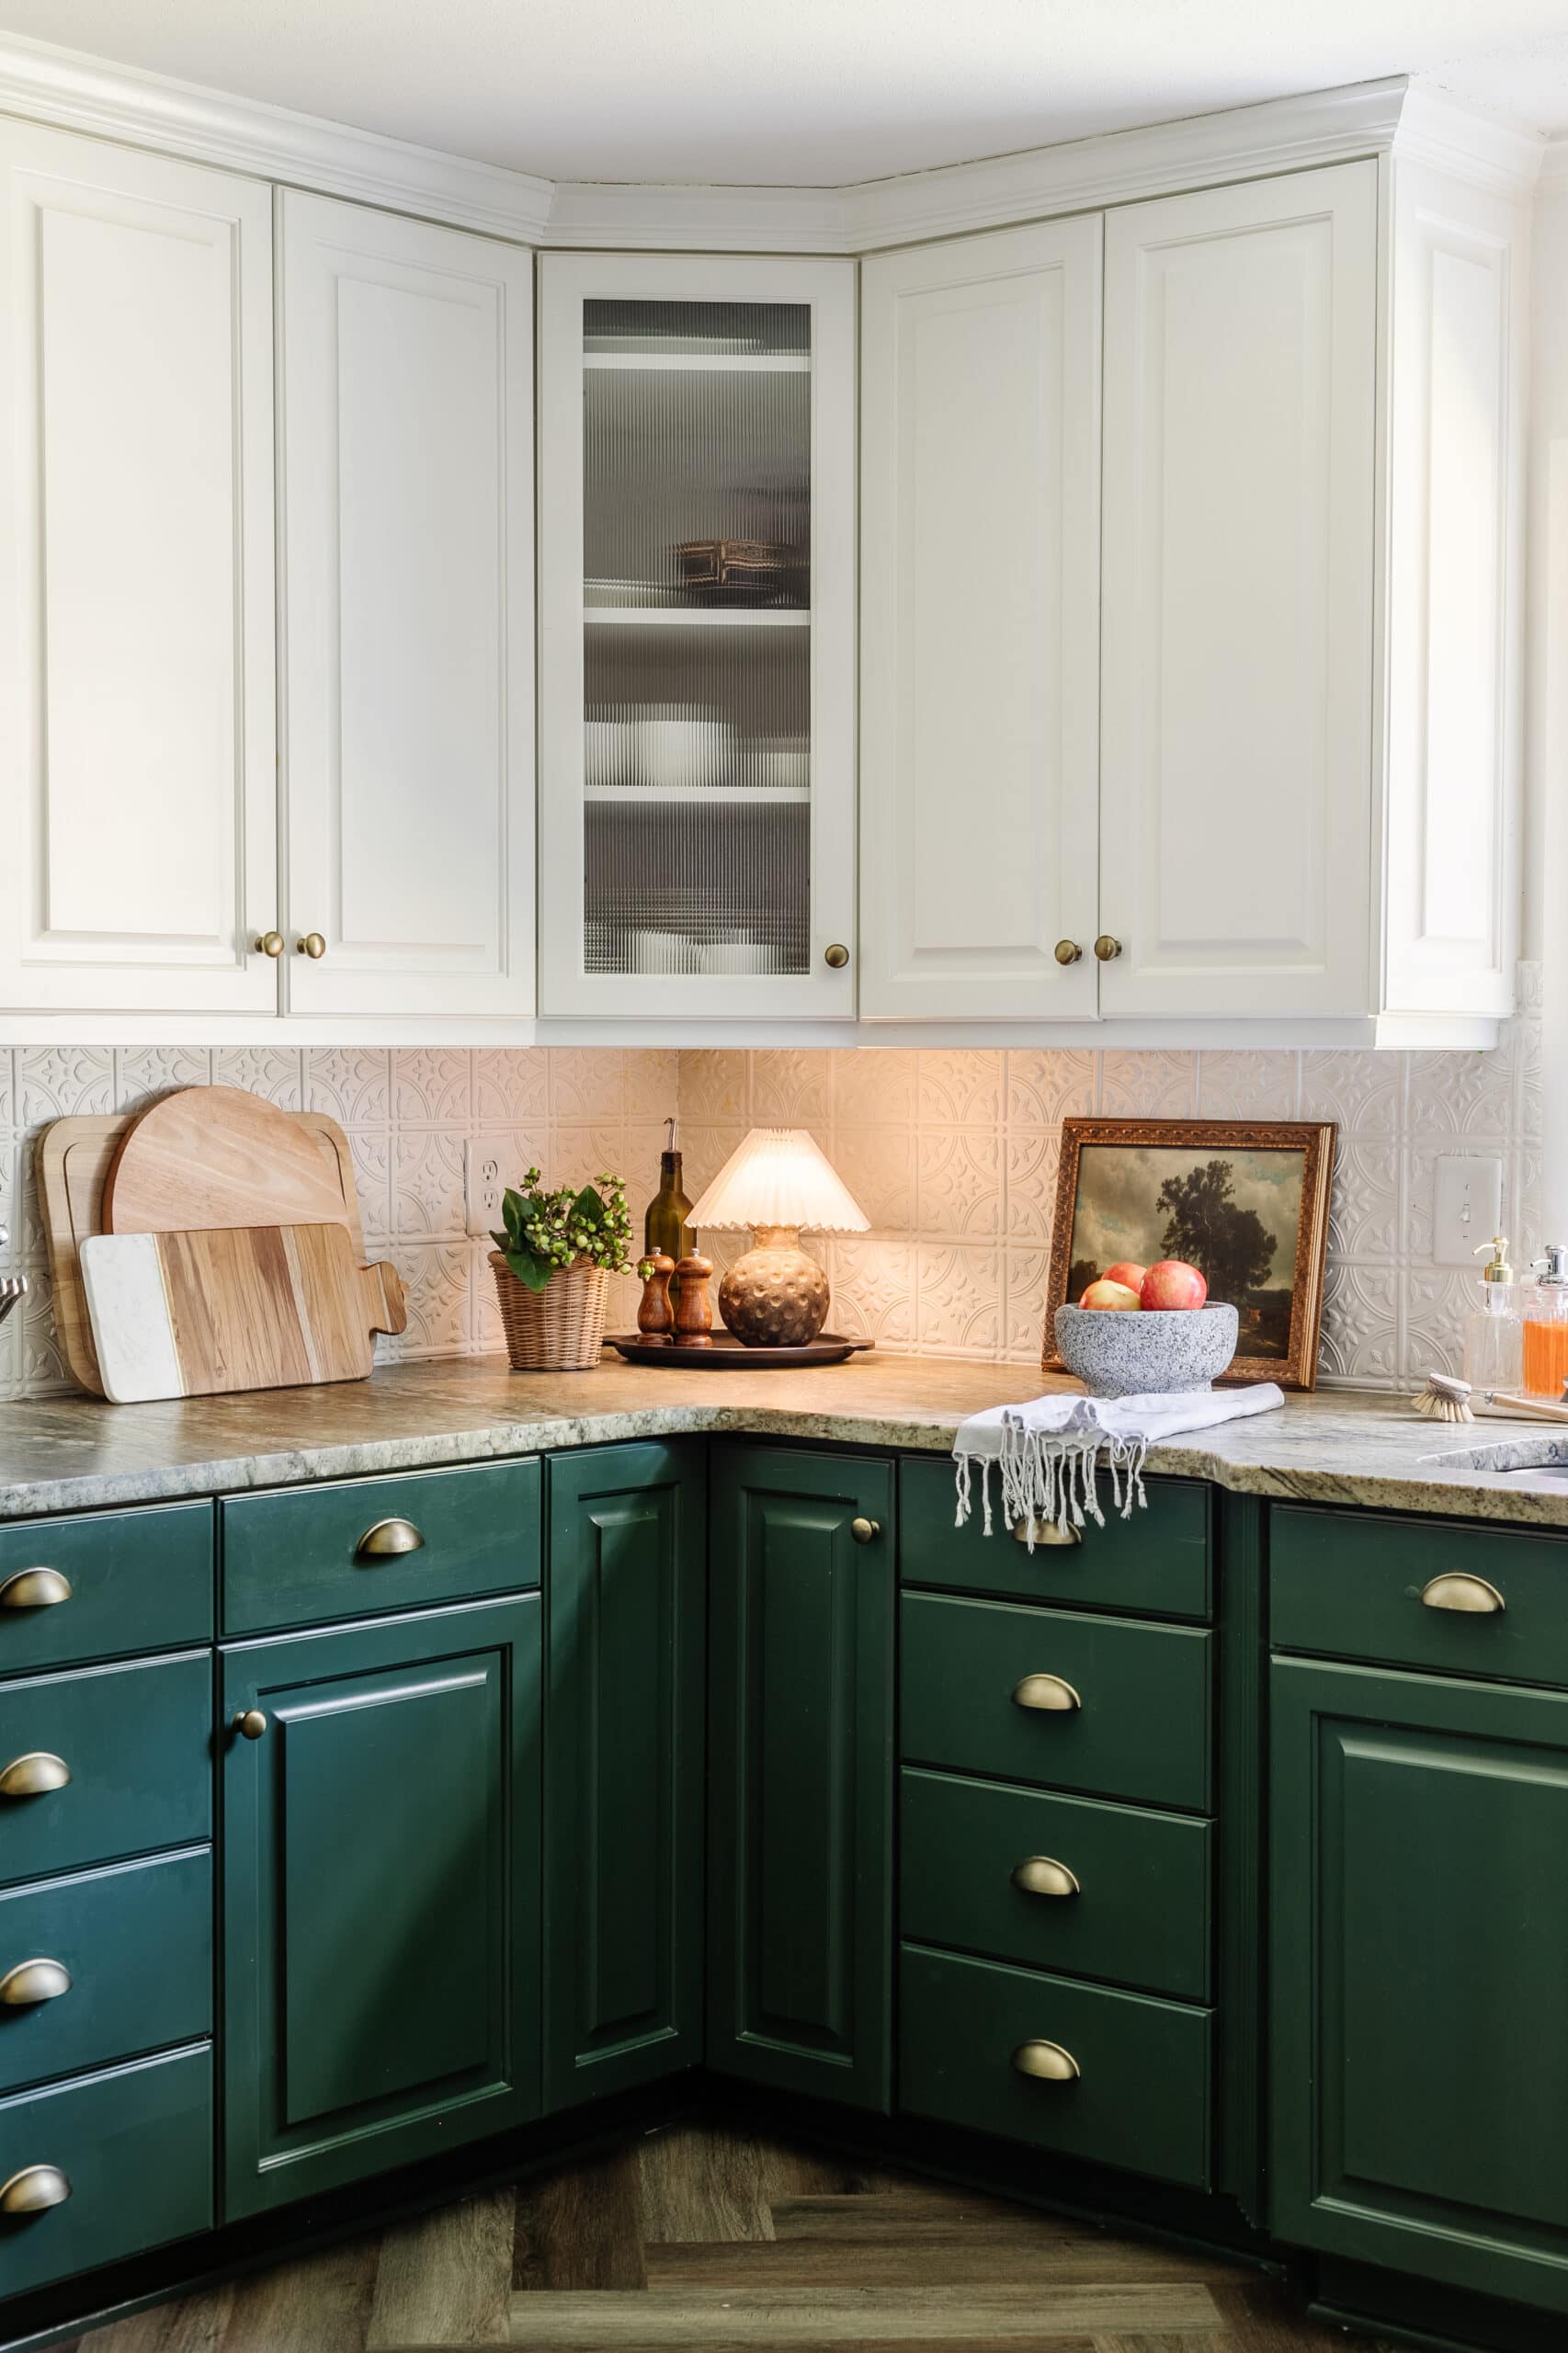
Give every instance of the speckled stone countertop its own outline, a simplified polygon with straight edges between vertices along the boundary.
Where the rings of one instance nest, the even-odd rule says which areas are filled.
[[[132,1406],[112,1406],[84,1396],[0,1404],[0,1518],[227,1493],[313,1480],[476,1461],[550,1449],[691,1432],[731,1432],[945,1452],[968,1413],[1074,1383],[1044,1381],[1021,1368],[871,1355],[802,1373],[648,1370],[608,1358],[587,1374],[514,1375],[498,1356],[386,1367],[363,1382]],[[1281,1410],[1166,1442],[1151,1454],[1151,1467],[1242,1492],[1568,1528],[1568,1485],[1499,1475],[1512,1465],[1568,1464],[1568,1426],[1483,1421],[1461,1427],[1421,1419],[1404,1399],[1329,1392],[1287,1399]]]

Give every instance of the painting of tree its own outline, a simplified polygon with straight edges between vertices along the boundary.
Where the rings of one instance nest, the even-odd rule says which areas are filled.
[[[1165,1216],[1161,1243],[1165,1256],[1188,1261],[1204,1272],[1213,1299],[1239,1302],[1263,1285],[1276,1256],[1276,1243],[1255,1210],[1236,1202],[1233,1167],[1229,1161],[1216,1158],[1165,1179],[1156,1197],[1156,1210]]]

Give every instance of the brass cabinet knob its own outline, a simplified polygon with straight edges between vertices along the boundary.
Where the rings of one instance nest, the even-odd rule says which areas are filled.
[[[1071,1869],[1053,1859],[1042,1856],[1031,1856],[1019,1860],[1010,1874],[1011,1884],[1022,1892],[1034,1895],[1055,1898],[1068,1898],[1080,1893],[1080,1882]]]
[[[73,1979],[63,1964],[50,1959],[39,1958],[16,1964],[0,1978],[0,2004],[11,2006],[32,2006],[60,1997],[72,1989]]]
[[[31,1609],[52,1606],[67,1601],[74,1596],[70,1580],[62,1574],[51,1568],[40,1566],[17,1572],[0,1584],[0,1608],[14,1609]]]
[[[871,1543],[881,1533],[881,1524],[876,1520],[858,1516],[851,1521],[850,1531],[853,1540],[861,1545]]]
[[[1427,1608],[1453,1612],[1478,1614],[1498,1614],[1506,1609],[1505,1598],[1497,1588],[1483,1578],[1468,1573],[1448,1573],[1432,1579],[1422,1590],[1419,1600]]]
[[[0,2213],[17,2215],[40,2212],[65,2202],[72,2195],[72,2185],[62,2171],[51,2165],[35,2165],[19,2170],[0,2186]]]
[[[249,1741],[255,1741],[263,1737],[268,1727],[268,1720],[264,1711],[255,1707],[238,1711],[234,1719],[234,1728],[241,1736]]]
[[[286,943],[282,934],[275,929],[266,932],[258,937],[254,943],[256,950],[276,960],[283,954]]]
[[[1112,961],[1122,954],[1122,942],[1108,935],[1099,935],[1094,944],[1094,953],[1101,962]]]
[[[845,944],[835,942],[829,945],[824,951],[824,961],[832,970],[843,970],[849,962],[849,949]]]
[[[1013,2052],[1011,2063],[1016,2072],[1038,2080],[1052,2082],[1067,2082],[1079,2078],[1081,2072],[1078,2063],[1063,2046],[1049,2040],[1038,2039],[1023,2042]]]
[[[1056,943],[1054,952],[1055,960],[1060,965],[1070,966],[1082,959],[1082,949],[1076,942],[1063,938]]]
[[[0,1772],[0,1796],[10,1799],[31,1797],[59,1790],[72,1782],[72,1773],[60,1756],[48,1752],[29,1752],[16,1758]]]
[[[1029,1711],[1062,1712],[1080,1710],[1082,1703],[1079,1694],[1069,1683],[1056,1675],[1042,1672],[1030,1674],[1020,1680],[1011,1694],[1014,1704]]]
[[[1076,1527],[1038,1518],[1026,1518],[1015,1522],[1012,1531],[1015,1540],[1022,1543],[1031,1543],[1036,1546],[1059,1547],[1081,1544],[1083,1540],[1083,1530]]]
[[[372,1525],[360,1538],[355,1551],[356,1559],[373,1559],[411,1553],[424,1547],[425,1539],[416,1526],[405,1518],[390,1518]]]
[[[326,940],[319,932],[312,931],[296,939],[296,952],[305,955],[314,961],[323,958],[326,951]]]

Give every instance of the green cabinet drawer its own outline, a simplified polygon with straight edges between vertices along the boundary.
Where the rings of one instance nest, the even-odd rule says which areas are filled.
[[[23,2215],[0,2216],[0,2297],[7,2297],[208,2229],[214,2219],[211,2046],[204,2044],[0,2101],[0,2183],[34,2166],[58,2169],[70,2191],[60,2203]]]
[[[963,1528],[954,1526],[954,1466],[947,1458],[905,1461],[900,1465],[901,1575],[904,1584],[1204,1621],[1210,1616],[1210,1496],[1203,1482],[1150,1478],[1146,1483],[1147,1506],[1123,1520],[1116,1510],[1108,1479],[1098,1482],[1105,1527],[1087,1522],[1077,1542],[1037,1544],[1032,1552],[1006,1530],[995,1506],[1000,1483],[993,1472],[993,1534],[984,1536],[977,1473],[973,1513]]]
[[[24,1963],[46,1961],[66,1973],[66,1990],[40,1998],[21,1999],[33,1986],[18,1978],[9,1993],[0,1992],[0,2091],[108,2064],[142,2052],[190,2041],[210,2033],[212,2006],[212,1886],[210,1852],[203,1847],[0,1893],[0,1990]]]
[[[1568,1534],[1301,1506],[1283,1506],[1269,1514],[1271,1639],[1276,1649],[1484,1677],[1487,1680],[1568,1684]],[[1443,1601],[1491,1604],[1482,1608],[1435,1606]]]
[[[908,1592],[901,1600],[903,1753],[905,1760],[1019,1782],[1037,1783],[1197,1812],[1207,1810],[1210,1790],[1210,1634],[1199,1630]],[[1058,1707],[1026,1706],[1026,1698],[1053,1696],[1068,1703]]]
[[[1210,2158],[1210,2013],[1202,2009],[904,1945],[901,1963],[900,2106],[905,2110],[1073,2156],[1200,2188],[1208,2187]],[[1021,2072],[1017,2061],[1027,2045],[1053,2044],[1077,2072],[1060,2081]]]
[[[538,1586],[541,1577],[541,1464],[535,1459],[243,1495],[222,1504],[222,1625],[228,1637],[370,1615]]]
[[[17,1523],[0,1529],[0,1676],[134,1653],[165,1650],[211,1640],[213,1629],[213,1506],[205,1502]]]
[[[1209,1996],[1210,1825],[1194,1819],[905,1768],[902,1776],[901,1932],[904,1937],[1057,1972],[1104,1980],[1198,2002]]]
[[[0,1686],[0,1786],[11,1767],[34,1758],[48,1760],[42,1768],[14,1776],[14,1794],[0,1789],[0,1883],[35,1879],[120,1857],[202,1841],[210,1835],[212,1769],[211,1730],[212,1665],[204,1652],[17,1681]],[[55,1779],[62,1764],[70,1777],[59,1786],[16,1791],[15,1782]]]

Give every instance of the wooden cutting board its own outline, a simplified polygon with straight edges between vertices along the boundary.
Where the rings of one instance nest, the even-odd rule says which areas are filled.
[[[312,1225],[338,1222],[343,1203],[335,1172],[292,1116],[268,1101],[240,1088],[209,1086],[183,1089],[154,1103],[127,1131],[108,1173],[102,1201],[102,1227],[105,1233],[166,1233],[209,1228]]]
[[[359,1267],[340,1223],[89,1236],[81,1246],[80,1266],[104,1392],[112,1402],[126,1403],[334,1381],[368,1376],[373,1361],[373,1333],[403,1331],[407,1319],[401,1280],[390,1263]]]

